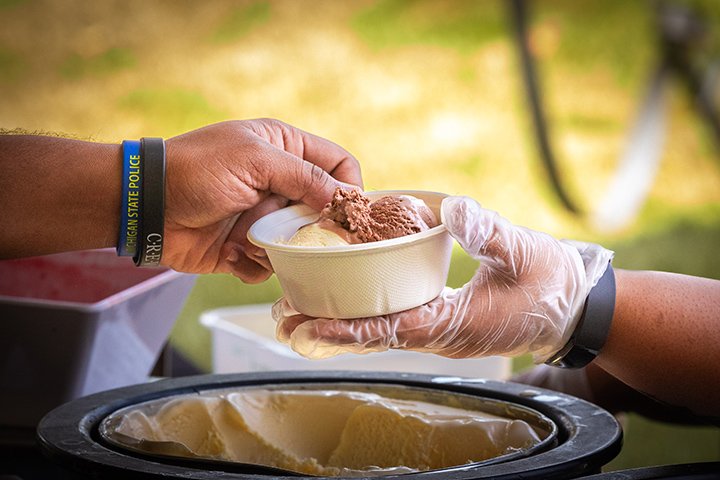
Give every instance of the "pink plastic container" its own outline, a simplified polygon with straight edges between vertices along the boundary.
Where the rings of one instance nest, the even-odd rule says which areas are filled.
[[[181,274],[168,269],[144,269],[135,267],[131,259],[117,257],[113,250],[94,250],[59,254],[0,262],[0,426],[34,427],[46,412],[66,401],[99,391],[146,381],[195,280],[193,275]]]

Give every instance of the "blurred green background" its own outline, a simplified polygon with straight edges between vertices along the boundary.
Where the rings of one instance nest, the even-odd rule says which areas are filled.
[[[638,218],[622,231],[603,231],[564,211],[553,196],[535,150],[505,1],[454,0],[262,1],[117,0],[0,0],[0,128],[59,133],[106,142],[145,136],[172,136],[216,121],[273,116],[342,144],[362,162],[366,189],[425,189],[472,196],[516,223],[561,237],[599,242],[616,250],[616,267],[663,270],[720,278],[720,159],[708,131],[694,113],[693,106],[676,84],[670,93],[668,130],[659,171]],[[652,2],[611,0],[539,0],[532,2],[531,47],[538,60],[552,134],[563,177],[574,199],[591,211],[610,181],[658,52]],[[624,419],[626,447],[606,469],[720,459],[720,434],[716,428],[671,427],[630,415]],[[281,295],[276,280],[250,287],[229,276],[211,275],[200,277],[174,330],[171,342],[203,368],[210,370],[209,334],[197,321],[200,311],[226,305],[271,302]],[[710,0],[683,3],[702,8],[709,25],[708,51],[717,53],[720,3]],[[459,286],[472,275],[475,263],[456,250],[449,283]],[[529,363],[524,357],[515,362],[516,369]]]

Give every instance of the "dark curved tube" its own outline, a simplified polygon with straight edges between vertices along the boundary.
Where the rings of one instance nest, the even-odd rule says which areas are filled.
[[[549,140],[547,130],[547,124],[542,107],[534,61],[530,52],[527,31],[527,10],[525,0],[510,0],[511,12],[520,56],[522,73],[533,121],[533,125],[542,163],[551,183],[553,190],[562,204],[568,211],[578,215],[582,212],[571,199],[564,187],[560,179],[556,161]]]

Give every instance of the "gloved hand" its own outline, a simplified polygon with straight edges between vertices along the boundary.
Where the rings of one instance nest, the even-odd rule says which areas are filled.
[[[391,349],[404,349],[433,353],[452,358],[469,358],[495,355],[512,356],[531,353],[536,363],[544,362],[566,344],[581,314],[586,297],[605,271],[613,253],[597,245],[557,240],[549,235],[513,225],[493,211],[485,210],[470,197],[447,197],[441,205],[441,221],[465,251],[480,261],[479,267],[472,279],[460,289],[446,288],[437,298],[422,306],[386,316],[363,319],[323,319],[297,314],[283,298],[273,307],[273,316],[278,323],[276,332],[278,340],[290,344],[295,351],[308,358],[324,358],[347,352],[366,353]]]

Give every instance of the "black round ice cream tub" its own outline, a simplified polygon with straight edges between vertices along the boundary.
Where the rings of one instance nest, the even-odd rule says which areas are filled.
[[[382,477],[459,480],[472,479],[569,479],[599,473],[601,468],[619,453],[622,441],[622,430],[613,416],[597,406],[569,395],[519,384],[479,379],[398,373],[331,371],[299,372],[295,371],[218,375],[207,375],[164,380],[102,392],[75,400],[57,408],[45,416],[38,426],[37,434],[43,453],[55,462],[90,478],[117,479],[262,479],[271,478],[297,478],[302,476],[259,466],[176,458],[170,459],[123,450],[103,440],[99,430],[102,421],[119,409],[166,397],[232,388],[294,386],[306,384],[321,385],[393,386],[416,388],[480,398],[507,404],[508,408],[533,412],[550,421],[555,427],[552,440],[524,455],[506,455],[495,461],[474,463],[436,470]]]

